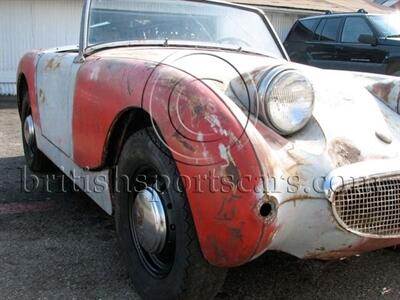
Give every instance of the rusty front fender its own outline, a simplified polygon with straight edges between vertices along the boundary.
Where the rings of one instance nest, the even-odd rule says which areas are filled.
[[[145,89],[143,106],[150,114],[157,124],[167,145],[175,160],[181,176],[185,184],[187,196],[189,201],[203,254],[211,264],[223,267],[231,267],[243,264],[260,255],[267,247],[275,230],[274,224],[266,220],[260,213],[261,206],[267,201],[263,192],[263,174],[255,150],[249,140],[246,130],[226,103],[227,99],[223,100],[202,82],[183,72],[167,66],[159,66],[153,73]]]
[[[238,122],[238,114],[245,118],[245,114],[240,111],[233,113],[232,108],[239,108],[229,99],[223,99],[209,88],[205,83],[184,72],[162,64],[153,64],[135,59],[99,59],[94,55],[81,68],[78,74],[74,105],[73,131],[74,135],[74,161],[81,167],[98,168],[103,164],[103,156],[112,125],[121,112],[133,107],[139,108],[147,112],[160,132],[160,141],[165,143],[175,160],[185,187],[201,248],[206,259],[213,265],[224,267],[231,267],[241,265],[258,256],[266,250],[275,231],[275,224],[260,215],[260,209],[265,202],[263,174],[261,164],[257,158],[256,151],[249,139],[248,134],[257,130],[248,130],[244,122]]]

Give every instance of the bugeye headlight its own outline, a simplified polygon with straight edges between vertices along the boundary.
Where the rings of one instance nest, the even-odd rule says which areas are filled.
[[[295,133],[304,128],[312,117],[315,97],[313,86],[309,80],[297,70],[286,70],[280,71],[278,70],[266,76],[260,88],[261,110],[261,115],[265,122],[270,125],[278,132],[283,135],[290,135]]]

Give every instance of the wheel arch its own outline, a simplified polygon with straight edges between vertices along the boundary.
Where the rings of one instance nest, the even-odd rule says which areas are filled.
[[[17,99],[18,111],[21,118],[21,113],[23,97],[23,93],[29,91],[28,83],[26,77],[24,73],[20,73],[18,76],[17,83]]]
[[[135,107],[130,107],[122,111],[117,115],[110,128],[105,144],[103,154],[103,167],[108,167],[112,168],[117,164],[120,154],[125,143],[130,136],[140,130],[148,127],[155,123],[148,112],[141,108]]]

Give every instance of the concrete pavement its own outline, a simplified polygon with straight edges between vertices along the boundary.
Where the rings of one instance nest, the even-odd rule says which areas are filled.
[[[23,156],[18,115],[14,98],[0,98],[0,298],[5,299],[138,299],[118,251],[113,219],[105,214],[87,197],[81,192],[58,193],[56,188],[52,194],[39,189],[31,193],[24,192],[23,181],[25,162]],[[225,284],[217,299],[400,299],[400,252],[387,249],[346,260],[330,262],[304,261],[279,253],[268,253],[256,261],[245,266],[230,270]],[[57,186],[59,179],[53,179],[50,185]]]

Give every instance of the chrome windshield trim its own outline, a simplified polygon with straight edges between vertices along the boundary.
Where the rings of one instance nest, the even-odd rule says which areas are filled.
[[[236,47],[227,45],[223,45],[215,43],[197,42],[166,40],[165,41],[159,40],[143,40],[141,41],[123,41],[107,43],[92,45],[86,48],[86,54],[89,55],[95,52],[107,49],[123,47],[139,47],[143,46],[164,47],[187,47],[199,49],[212,49],[225,50],[240,53],[246,53],[259,55],[279,59],[283,59],[280,57],[278,57],[272,53],[264,51],[259,51],[252,48],[244,47]]]
[[[85,0],[83,7],[81,21],[80,33],[79,46],[79,53],[77,57],[75,58],[74,62],[77,63],[83,63],[85,59],[85,54],[88,44],[89,21],[90,13],[90,9],[92,1],[93,0]]]

